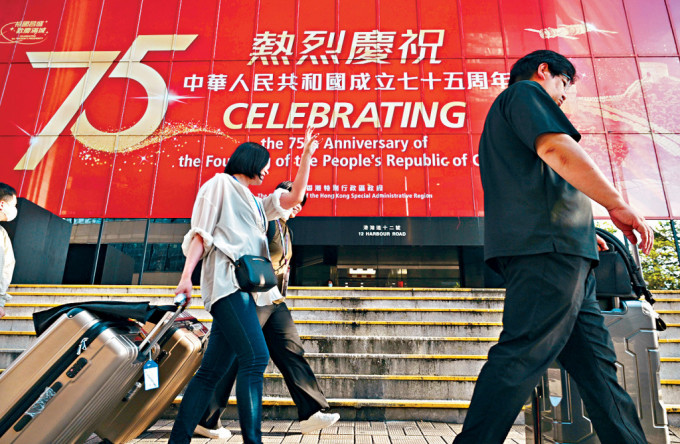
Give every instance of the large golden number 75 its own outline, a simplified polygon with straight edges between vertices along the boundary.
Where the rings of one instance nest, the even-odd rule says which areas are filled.
[[[147,108],[141,119],[133,126],[125,130],[114,133],[100,131],[91,125],[84,109],[71,128],[71,133],[82,143],[87,146],[95,146],[100,150],[109,152],[122,151],[144,140],[157,129],[165,115],[168,104],[168,92],[166,83],[157,71],[140,62],[148,51],[156,51],[185,50],[195,39],[198,35],[140,35],[134,41],[131,46],[112,71],[109,78],[128,78],[139,82],[145,90],[148,98]],[[31,138],[31,142],[27,151],[15,167],[15,170],[34,170],[73,117],[119,55],[119,51],[74,51],[70,52],[28,52],[27,55],[34,68],[87,68],[86,72],[49,121],[37,136]]]

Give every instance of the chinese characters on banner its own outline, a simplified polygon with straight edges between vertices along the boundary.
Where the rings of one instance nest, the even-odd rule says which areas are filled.
[[[273,74],[258,73],[253,76],[252,91],[282,91],[286,89],[308,91],[382,91],[417,90],[424,88],[430,91],[437,89],[444,91],[472,89],[487,89],[491,86],[508,87],[509,73],[494,72],[490,75],[486,72],[444,72],[443,77],[435,78],[432,72],[425,73],[425,77],[411,76],[406,71],[400,77],[386,73],[374,75],[366,72],[357,74],[335,73],[318,73],[282,74],[276,79]],[[184,78],[184,87],[192,92],[204,88],[211,91],[222,91],[233,92],[238,89],[249,93],[250,87],[244,80],[243,73],[231,81],[226,74],[215,74],[211,73],[204,77],[194,74]]]
[[[189,217],[198,187],[223,169],[236,146],[245,141],[259,142],[269,150],[273,167],[264,185],[252,190],[261,196],[295,175],[306,125],[317,127],[320,145],[310,178],[305,216],[417,217],[483,217],[477,146],[487,111],[494,98],[508,86],[511,63],[531,50],[548,47],[569,55],[581,75],[563,108],[584,136],[582,144],[630,200],[652,217],[668,218],[673,202],[680,208],[680,188],[669,173],[680,163],[680,125],[671,110],[680,102],[680,64],[667,11],[645,9],[655,17],[653,29],[629,23],[617,6],[581,9],[580,4],[548,2],[541,10],[518,0],[417,2],[413,0],[367,3],[356,0],[244,0],[236,5],[221,1],[205,3],[194,0],[152,0],[119,4],[112,2],[9,2],[0,13],[0,136],[3,144],[2,181],[12,184],[25,197],[64,217]],[[631,11],[644,0],[631,0]],[[402,232],[368,229],[364,232]]]

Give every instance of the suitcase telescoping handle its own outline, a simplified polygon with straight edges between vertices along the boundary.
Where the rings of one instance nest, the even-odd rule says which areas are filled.
[[[532,398],[532,408],[533,422],[534,444],[542,444],[543,440],[542,441],[541,419],[540,400],[542,389],[540,383],[533,390],[531,398]]]
[[[151,331],[139,346],[139,356],[144,357],[147,351],[149,351],[171,327],[176,319],[184,309],[186,299],[185,295],[180,293],[174,298],[174,303],[177,308],[174,312],[169,312],[164,315],[160,321]]]

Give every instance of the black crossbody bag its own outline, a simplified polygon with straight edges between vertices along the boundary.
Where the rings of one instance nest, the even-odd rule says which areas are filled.
[[[271,262],[268,258],[261,256],[245,255],[234,262],[236,278],[241,289],[247,292],[264,292],[276,286],[277,280]]]

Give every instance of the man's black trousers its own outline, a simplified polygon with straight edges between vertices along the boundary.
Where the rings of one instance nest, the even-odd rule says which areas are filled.
[[[299,334],[295,326],[290,312],[285,303],[257,307],[257,315],[264,334],[271,359],[282,374],[285,382],[298,411],[299,420],[305,420],[315,413],[329,408],[326,398],[319,388],[316,378],[304,355],[304,351]],[[236,361],[216,386],[208,409],[199,424],[210,429],[214,429],[221,414],[226,405],[236,378],[238,367]]]
[[[603,444],[646,444],[635,406],[630,397],[618,384],[615,364],[616,358],[611,339],[595,296],[595,279],[590,260],[581,257],[554,253],[499,258],[499,266],[506,282],[506,292],[502,331],[498,344],[491,348],[488,359],[478,378],[462,431],[455,440],[454,444],[502,444],[512,425],[542,375],[556,358],[576,382],[598,437]]]

